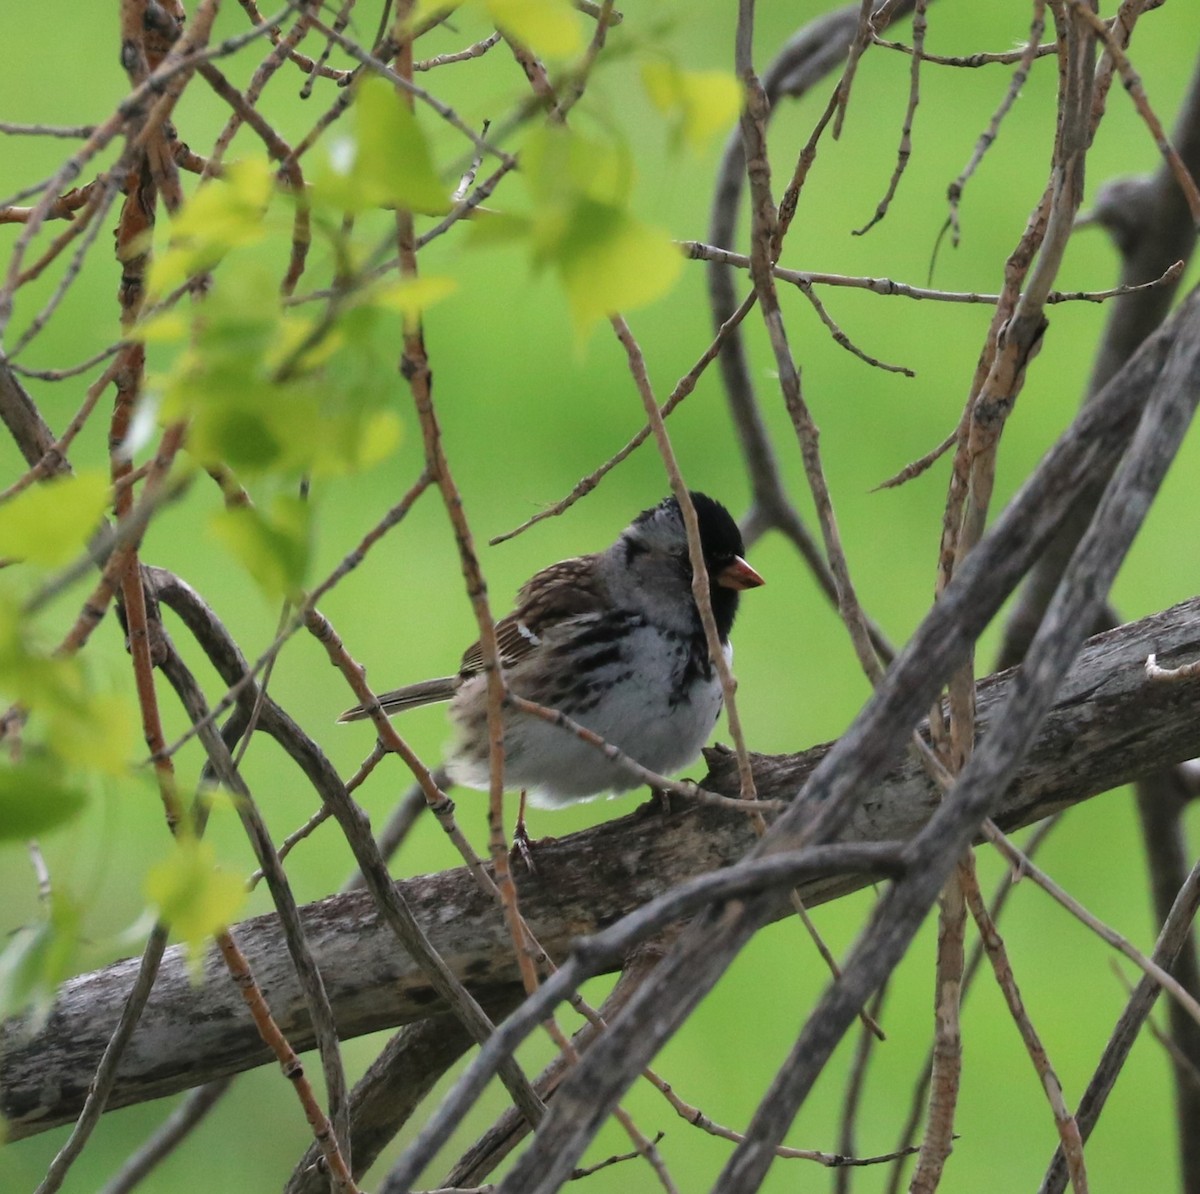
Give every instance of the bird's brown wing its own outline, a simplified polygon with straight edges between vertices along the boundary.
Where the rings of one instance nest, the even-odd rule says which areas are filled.
[[[526,583],[518,594],[517,608],[496,624],[497,641],[502,667],[510,668],[539,646],[546,632],[562,622],[593,612],[603,607],[605,599],[597,572],[595,554],[559,562],[539,572]],[[483,668],[481,645],[477,641],[464,653],[460,667],[460,676],[465,677],[475,674]]]
[[[526,583],[518,594],[517,608],[495,625],[502,667],[511,668],[541,643],[543,635],[562,622],[595,612],[604,606],[606,598],[597,574],[595,555],[563,560],[539,572]],[[458,674],[417,683],[380,695],[378,699],[385,712],[390,715],[407,709],[450,699],[463,681],[483,669],[481,646],[476,642],[464,653]],[[339,721],[352,721],[366,718],[366,709],[356,706],[341,715]]]

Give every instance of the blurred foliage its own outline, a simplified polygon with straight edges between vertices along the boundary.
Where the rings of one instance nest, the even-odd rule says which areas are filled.
[[[96,470],[88,470],[74,476],[58,478],[27,488],[0,507],[0,556],[48,566],[64,564],[82,550],[111,501],[108,477]]]
[[[151,868],[145,879],[145,891],[159,918],[174,930],[187,947],[191,972],[195,982],[200,980],[205,947],[214,934],[223,930],[234,921],[245,900],[245,886],[241,877],[220,869],[212,843],[197,839],[190,831],[178,835],[171,855]]]
[[[190,192],[184,215],[156,230],[153,287],[158,299],[211,269],[221,279],[194,308],[180,302],[144,324],[159,419],[189,417],[193,460],[232,464],[258,505],[232,514],[201,476],[151,523],[143,555],[194,582],[251,657],[274,637],[280,597],[326,573],[409,485],[422,465],[407,393],[395,374],[402,324],[422,315],[446,444],[480,542],[561,496],[627,440],[643,419],[621,350],[599,321],[611,306],[629,307],[660,401],[711,340],[702,265],[681,261],[668,238],[703,239],[720,137],[733,127],[732,6],[705,0],[624,13],[566,130],[530,126],[516,137],[526,168],[474,223],[425,247],[419,284],[388,281],[352,293],[329,320],[278,295],[297,209],[244,128],[233,142],[238,168]],[[46,604],[33,627],[19,614],[23,600],[84,549],[108,498],[104,431],[96,422],[71,451],[81,477],[0,504],[0,554],[27,560],[5,574],[0,615],[0,689],[33,707],[27,758],[0,771],[0,833],[21,768],[50,767],[39,822],[8,822],[14,834],[57,829],[43,844],[55,895],[45,907],[18,845],[1,845],[0,892],[8,934],[0,996],[40,1007],[59,979],[135,949],[119,934],[143,915],[145,892],[194,940],[234,915],[232,875],[255,865],[234,817],[214,817],[204,842],[165,847],[161,808],[140,771],[122,631],[110,613],[82,663],[50,658],[84,591],[75,587]],[[965,190],[962,244],[937,247],[946,194],[1008,84],[1007,68],[957,72],[925,65],[911,164],[888,218],[864,238],[849,235],[870,216],[893,168],[910,60],[876,48],[861,63],[842,139],[823,141],[782,264],[985,292],[999,287],[1002,264],[1041,188],[1053,132],[1054,60],[1038,62],[996,145]],[[835,344],[799,295],[784,295],[851,566],[864,606],[901,642],[929,604],[946,468],[892,492],[871,491],[955,426],[990,311],[830,289],[822,299],[855,344],[917,370],[916,381],[872,370]],[[443,213],[468,158],[458,132],[371,86],[316,151],[308,286],[365,276],[392,235],[379,203]],[[796,750],[838,734],[868,693],[839,624],[786,544],[765,540],[752,557],[770,584],[746,600],[736,633],[741,715],[755,750]],[[780,924],[757,939],[657,1066],[714,1120],[743,1126],[826,976],[794,924]],[[380,687],[446,672],[475,633],[443,513],[432,495],[321,606]],[[943,1189],[986,1193],[1031,1188],[1054,1146],[1051,1120],[994,988],[985,980],[967,1003],[961,1132]],[[1125,998],[1102,946],[1034,892],[1020,888],[1003,923],[1026,1001],[1073,1103]],[[12,6],[0,16],[7,68],[0,85],[5,120],[74,123],[102,118],[124,93],[114,4],[73,9],[68,32],[52,7]],[[307,1144],[306,1127],[271,1068],[244,1077],[212,1118],[221,1149],[197,1137],[141,1187],[150,1192],[184,1189],[201,1169],[212,1188],[267,1189]],[[1072,813],[1042,862],[1094,912],[1141,943],[1153,934],[1128,800],[1115,793]],[[1165,1059],[1141,1041],[1088,1150],[1095,1192],[1169,1188],[1174,1177]],[[482,557],[498,612],[535,567],[600,545],[667,488],[660,461],[645,447],[568,514]],[[1106,312],[1086,305],[1058,308],[1002,447],[998,502],[1011,492],[1073,413]],[[930,1032],[932,933],[894,979],[856,1143],[864,1154],[892,1148]],[[1194,441],[1173,473],[1119,583],[1115,599],[1131,618],[1200,590],[1195,553],[1179,548],[1197,503]],[[102,234],[57,314],[21,359],[35,369],[80,362],[119,336],[115,267]],[[331,724],[348,699],[316,645],[298,637],[278,660],[271,690],[348,774],[370,746],[370,732]],[[459,51],[504,18],[562,72],[592,27],[562,0],[480,0],[419,43],[427,55]],[[688,480],[739,508],[748,489],[715,374],[708,374],[669,425]],[[1200,44],[1200,6],[1167,6],[1141,20],[1131,56],[1168,126]],[[473,129],[509,110],[527,83],[504,48],[422,79]],[[932,5],[927,49],[941,54],[1007,48],[1024,38],[1029,16],[1018,6]],[[676,1121],[656,1095],[635,1089],[626,1105],[645,1131],[667,1130],[663,1148],[684,1189],[700,1189],[729,1147]],[[280,754],[254,741],[242,769],[278,840],[312,813],[312,801]],[[158,1104],[107,1116],[65,1189],[95,1191],[164,1114]],[[1153,142],[1117,89],[1089,162],[1090,183],[1157,165]],[[751,318],[745,332],[765,411],[793,495],[809,511],[792,429],[776,398],[762,328]],[[329,826],[288,861],[300,900],[336,889],[352,862]],[[835,1149],[849,1040],[789,1137],[798,1146]],[[55,170],[66,151],[46,138],[5,138],[0,190],[7,194]],[[1082,231],[1070,247],[1060,286],[1087,290],[1112,284],[1115,256],[1097,231]],[[829,91],[782,106],[771,133],[779,190]],[[63,1139],[59,1130],[0,1151],[0,1189],[32,1189]],[[176,123],[197,150],[215,140],[228,112],[209,90],[189,86]],[[283,135],[298,142],[329,98],[298,99],[299,75],[285,74],[270,102]],[[825,3],[761,7],[756,37],[760,64]],[[423,825],[396,860],[396,874],[425,873],[458,862],[436,827]],[[632,808],[638,797],[531,816],[532,831],[560,834]],[[872,896],[868,892],[815,912],[836,954],[850,944]],[[76,412],[81,383],[30,381],[30,390],[56,431]],[[407,716],[405,736],[430,761],[447,735],[441,710]],[[407,781],[386,767],[359,795],[378,824]],[[829,1175],[796,1162],[777,1164],[765,1189],[829,1188]],[[647,1172],[622,1165],[588,1179],[595,1192],[651,1188]],[[14,327],[27,327],[58,281],[48,277],[22,290]],[[182,633],[177,645],[215,698],[222,687]],[[197,781],[203,758],[192,743],[177,758],[183,790]],[[80,778],[70,743],[110,771],[103,784]],[[482,806],[463,794],[459,819],[481,844]],[[259,60],[252,51],[221,65],[242,86]],[[242,32],[245,17],[233,5],[218,18],[217,38]],[[590,1159],[628,1148],[618,1131],[605,1130]],[[854,1191],[881,1190],[882,1171],[856,1172]],[[291,495],[301,472],[314,478],[304,512]],[[358,1073],[380,1042],[347,1046]],[[7,442],[0,445],[5,477],[23,470]],[[406,168],[377,151],[399,139]],[[247,898],[247,914],[270,907],[262,889]],[[164,699],[169,735],[187,723]],[[1080,974],[1097,978],[1081,1000]]]

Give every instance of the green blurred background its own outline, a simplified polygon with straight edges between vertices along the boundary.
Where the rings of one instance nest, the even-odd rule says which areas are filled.
[[[533,275],[516,250],[469,251],[452,235],[431,246],[422,269],[457,277],[458,293],[429,314],[426,337],[447,449],[480,543],[560,497],[624,443],[643,421],[621,348],[603,327],[579,343],[553,278]],[[956,423],[990,314],[986,306],[943,305],[830,289],[821,296],[843,329],[868,353],[915,369],[915,380],[872,369],[836,346],[798,294],[782,296],[855,581],[865,607],[900,644],[929,605],[947,464],[897,491],[870,490],[940,441]],[[1009,69],[925,69],[911,165],[888,219],[864,238],[849,235],[870,217],[891,173],[906,96],[909,59],[877,48],[861,64],[842,140],[824,140],[782,262],[791,267],[927,283],[949,183],[960,171],[1008,84]],[[778,538],[764,539],[750,555],[769,585],[747,596],[736,635],[741,715],[753,749],[790,752],[837,736],[868,694],[843,631],[794,553]],[[743,1127],[827,976],[797,924],[784,922],[759,935],[655,1067],[715,1121]],[[446,672],[474,633],[451,538],[434,494],[321,606],[379,689]],[[985,978],[964,1009],[965,1069],[955,1148],[942,1189],[985,1193],[1034,1188],[1057,1141],[1048,1109],[995,986]],[[1073,1106],[1125,1000],[1104,946],[1028,884],[1019,887],[1002,925],[1026,1002]],[[8,6],[0,17],[2,119],[70,124],[96,120],[123,95],[115,4]],[[86,905],[84,970],[138,949],[117,939],[143,913],[142,876],[169,849],[155,796],[144,786],[99,797],[83,819],[43,842],[53,879]],[[1044,181],[1053,132],[1054,60],[1041,61],[964,197],[962,247],[942,246],[932,283],[947,289],[990,291]],[[286,1084],[272,1067],[244,1076],[201,1131],[143,1185],[147,1191],[276,1189],[307,1143],[306,1128]],[[700,157],[676,151],[639,87],[635,56],[618,53],[597,72],[577,122],[621,130],[637,167],[636,214],[682,238],[704,239],[717,144]],[[1144,947],[1153,940],[1138,833],[1127,794],[1117,791],[1070,813],[1040,856],[1052,874],[1097,915]],[[1087,1151],[1093,1192],[1172,1189],[1176,1179],[1167,1061],[1151,1039],[1140,1040]],[[572,511],[482,555],[497,613],[533,569],[601,545],[668,488],[660,460],[645,446]],[[1075,411],[1106,312],[1085,304],[1059,306],[1002,444],[997,503],[1010,494]],[[933,930],[928,925],[894,981],[858,1127],[858,1153],[892,1149],[931,1033]],[[253,658],[272,638],[278,614],[202,529],[220,494],[199,484],[152,526],[143,559],[177,570],[204,594]],[[1200,566],[1190,544],[1196,502],[1197,448],[1192,437],[1117,582],[1117,606],[1131,619],[1196,593]],[[318,578],[331,568],[415,478],[421,441],[403,385],[395,386],[407,438],[398,456],[370,473],[317,486]],[[300,635],[281,655],[272,691],[348,774],[370,748],[369,729],[333,725],[348,698],[317,643]],[[686,479],[743,512],[749,492],[715,374],[709,374],[669,424]],[[70,365],[115,338],[117,276],[105,231],[58,316],[22,359],[34,368]],[[630,315],[660,400],[710,342],[702,264],[690,263],[669,297]],[[612,48],[660,44],[688,68],[730,68],[734,4],[630,5]],[[1169,126],[1200,45],[1200,5],[1172,4],[1143,18],[1132,53],[1155,108]],[[661,1147],[683,1191],[707,1190],[731,1147],[684,1125],[647,1086],[624,1102],[644,1132],[667,1131]],[[1026,5],[932,5],[927,49],[948,54],[1010,48],[1027,33]],[[428,79],[471,125],[504,112],[518,80],[504,50]],[[314,812],[313,796],[270,743],[256,741],[244,762],[247,779],[278,839]],[[108,1115],[64,1189],[95,1191],[175,1103],[173,1099]],[[1156,148],[1118,86],[1089,163],[1089,196],[1104,179],[1155,168]],[[335,891],[350,870],[350,853],[328,826],[294,853],[288,868],[301,902]],[[771,359],[753,316],[747,322],[756,378],[792,494],[810,512],[794,437],[773,387]],[[788,1135],[791,1145],[835,1151],[848,1041]],[[1060,288],[1102,289],[1114,283],[1117,258],[1100,232],[1084,230],[1069,248]],[[34,879],[21,849],[0,849],[0,926],[8,932],[38,915]],[[0,164],[4,195],[52,172],[68,143],[6,137]],[[0,1150],[0,1191],[32,1190],[65,1137],[63,1129]],[[772,130],[777,192],[827,95],[827,87],[778,115]],[[423,874],[458,862],[435,825],[422,824],[394,862],[396,875]],[[636,807],[639,794],[531,817],[532,833],[561,835]],[[756,28],[759,64],[825,4],[763,5]],[[193,86],[179,112],[180,135],[203,153],[225,116],[212,96]],[[302,134],[328,100],[298,101],[299,74],[285,71],[269,95],[287,136]],[[814,913],[836,954],[849,946],[874,896],[869,891]],[[110,616],[89,649],[99,676],[129,691],[120,631]],[[51,425],[61,429],[82,399],[83,381],[29,384]],[[233,815],[218,811],[210,830],[224,864],[247,873],[254,863]],[[765,1190],[829,1190],[830,1172],[794,1160],[776,1163]],[[440,709],[407,715],[404,735],[432,763],[448,735]],[[400,765],[384,766],[360,795],[378,825],[407,783]],[[594,1192],[657,1189],[645,1166],[624,1164],[587,1179]],[[480,850],[486,841],[482,804],[464,793],[458,816]],[[423,54],[451,51],[480,36],[465,16],[456,32],[438,32]],[[96,421],[79,445],[77,460],[103,460],[105,425]],[[383,1039],[348,1041],[344,1055],[356,1077]],[[629,1146],[618,1129],[606,1129],[588,1155],[592,1163]],[[495,1093],[447,1152],[456,1153],[503,1103]],[[14,325],[22,328],[49,292],[44,285],[22,299]],[[853,1190],[881,1190],[883,1169],[854,1171]],[[46,622],[56,638],[72,615],[79,589]],[[201,761],[191,747],[180,755],[181,775],[194,779]],[[222,37],[245,27],[232,8],[217,24]],[[4,478],[19,475],[15,451],[3,444]],[[549,1055],[538,1039],[523,1059],[533,1069]],[[994,858],[980,856],[988,886],[1001,874]],[[981,671],[995,649],[995,629],[980,650]],[[244,82],[253,59],[224,67]],[[19,229],[0,230],[6,251]],[[269,907],[258,891],[247,911]]]

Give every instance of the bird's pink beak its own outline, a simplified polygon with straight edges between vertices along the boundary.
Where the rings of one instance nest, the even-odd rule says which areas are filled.
[[[718,585],[735,590],[742,590],[762,586],[765,582],[761,575],[742,558],[738,556],[721,570],[714,578]]]

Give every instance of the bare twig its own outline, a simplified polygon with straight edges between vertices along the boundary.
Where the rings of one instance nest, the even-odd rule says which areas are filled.
[[[927,27],[926,14],[927,0],[916,0],[913,13],[912,44],[909,97],[902,125],[896,163],[884,195],[879,202],[873,215],[867,223],[854,231],[854,235],[863,235],[884,218],[897,191],[901,178],[910,158],[912,145],[911,132],[920,95],[920,69],[924,56],[924,38]]]
[[[988,822],[983,825],[984,835],[1014,865],[1108,944],[1121,953],[1172,995],[1194,1020],[1200,1023],[1200,1000],[1184,989],[1178,981],[1150,958],[1137,949],[1122,935],[1093,915],[1043,871],[1025,857],[1021,853],[994,824]]]
[[[1057,42],[1046,47],[1039,44],[1045,25],[1045,0],[1038,0],[1034,7],[1029,35],[1024,46],[1015,56],[1017,66],[1005,95],[977,142],[969,163],[948,187],[947,195],[949,208],[946,227],[951,231],[951,243],[956,246],[960,240],[959,211],[963,192],[967,182],[974,174],[985,155],[997,138],[1001,124],[1023,88],[1035,59],[1057,49]],[[978,56],[982,59],[996,61],[994,56]]]

